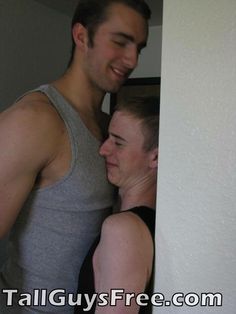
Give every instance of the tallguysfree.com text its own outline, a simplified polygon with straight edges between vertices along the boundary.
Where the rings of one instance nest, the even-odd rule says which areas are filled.
[[[188,293],[176,292],[168,301],[162,293],[154,293],[150,296],[144,293],[137,294],[133,293],[125,293],[124,289],[113,289],[108,293],[102,293],[90,295],[86,294],[80,294],[66,293],[66,289],[56,289],[49,292],[45,289],[34,289],[32,293],[21,293],[16,289],[2,289],[1,293],[5,295],[6,302],[5,306],[9,307],[13,306],[13,298],[19,307],[32,306],[45,306],[49,304],[53,306],[60,307],[67,305],[73,306],[85,304],[86,305],[83,309],[85,312],[90,310],[95,302],[101,307],[110,306],[116,306],[118,301],[119,302],[123,301],[126,306],[130,306],[133,300],[140,306],[147,306],[150,302],[154,307],[171,306],[181,307],[183,306],[194,307],[198,306],[207,307],[218,307],[223,305],[223,295],[220,293],[206,292],[198,294],[192,292]]]

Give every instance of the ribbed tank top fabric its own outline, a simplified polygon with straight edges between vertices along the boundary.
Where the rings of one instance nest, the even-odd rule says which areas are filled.
[[[69,136],[72,156],[69,170],[62,178],[50,186],[33,190],[26,201],[10,233],[8,247],[8,259],[0,273],[0,289],[18,289],[20,293],[33,293],[33,289],[47,289],[47,297],[52,290],[64,288],[66,297],[70,293],[77,293],[77,280],[81,265],[91,245],[100,232],[102,222],[110,214],[113,203],[114,189],[107,181],[104,160],[98,153],[101,143],[92,135],[82,121],[78,113],[58,91],[51,85],[44,85],[30,92],[41,92],[46,95],[64,122]],[[6,308],[4,296],[1,292],[0,303],[0,314],[11,313],[17,314],[24,313],[73,313],[73,306],[51,306],[48,301],[46,306],[17,307],[17,297],[14,298],[15,306]]]

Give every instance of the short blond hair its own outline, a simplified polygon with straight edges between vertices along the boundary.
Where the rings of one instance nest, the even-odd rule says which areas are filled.
[[[140,97],[135,97],[124,100],[117,104],[114,111],[121,111],[126,112],[138,119],[140,119],[142,123],[142,131],[145,139],[144,144],[144,150],[149,151],[157,147],[158,147],[159,127],[160,102],[159,97],[158,96],[145,96]]]

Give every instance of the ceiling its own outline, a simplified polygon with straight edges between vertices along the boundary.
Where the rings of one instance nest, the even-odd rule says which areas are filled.
[[[47,6],[71,17],[73,16],[73,13],[76,6],[78,2],[78,0],[35,0],[42,4]],[[150,26],[162,25],[162,16],[163,0],[146,0],[147,3],[151,9],[152,13],[152,17],[150,21]]]

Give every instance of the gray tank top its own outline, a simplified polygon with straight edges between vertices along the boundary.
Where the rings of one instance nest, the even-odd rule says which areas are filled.
[[[30,293],[35,297],[34,289],[47,289],[46,306],[25,307],[14,307],[3,308],[3,300],[7,294],[1,294],[0,301],[0,313],[12,313],[16,314],[25,313],[73,313],[73,308],[69,306],[53,306],[47,301],[51,291],[57,289],[64,289],[66,293],[61,292],[60,295],[68,299],[68,292],[76,295],[77,287],[77,280],[81,265],[89,248],[99,233],[103,221],[110,212],[113,201],[113,188],[107,181],[106,177],[104,160],[98,153],[100,142],[91,134],[82,121],[78,113],[62,96],[52,85],[44,85],[33,91],[40,91],[48,97],[65,123],[71,143],[72,157],[70,168],[67,174],[53,185],[43,188],[33,190],[24,205],[11,231],[9,241],[9,257],[1,272],[0,281],[0,288],[17,289],[21,292]],[[41,291],[38,298],[38,304],[44,303],[39,296],[46,294]]]

